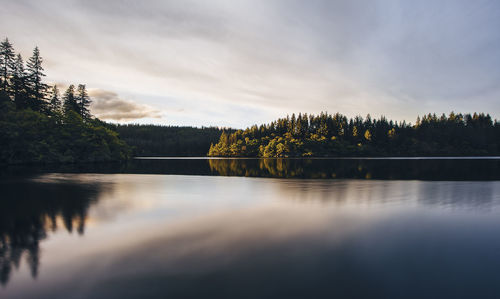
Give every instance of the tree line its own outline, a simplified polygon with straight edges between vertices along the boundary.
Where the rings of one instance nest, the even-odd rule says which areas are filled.
[[[488,114],[481,113],[465,114],[451,112],[449,115],[443,115],[430,114],[419,117],[414,125],[408,123],[389,120],[382,116],[378,119],[372,119],[369,114],[364,118],[360,116],[350,118],[338,113],[334,114],[322,113],[318,115],[301,114],[288,116],[264,125],[255,125],[244,130],[239,130],[232,133],[223,132],[217,143],[210,145],[208,156],[277,157],[337,156],[431,156],[500,155],[500,123]]]
[[[0,141],[2,145],[0,149],[0,163],[51,162],[88,162],[118,160],[126,159],[131,155],[128,147],[112,129],[113,127],[92,116],[89,109],[91,101],[85,84],[70,85],[61,96],[57,85],[50,86],[42,81],[45,76],[43,65],[43,60],[38,47],[34,48],[32,55],[25,64],[21,54],[16,54],[13,45],[6,37],[0,44]]]
[[[124,141],[132,147],[135,156],[205,156],[210,147],[210,145],[217,142],[223,131],[224,130],[216,127],[204,127],[200,128],[192,127],[164,126],[156,125],[125,124],[116,126],[116,130]],[[227,129],[224,132],[232,132],[235,130]]]

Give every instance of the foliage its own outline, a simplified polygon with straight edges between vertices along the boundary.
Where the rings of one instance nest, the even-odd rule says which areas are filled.
[[[500,155],[500,122],[492,120],[491,116],[483,113],[465,114],[456,114],[452,112],[448,116],[444,114],[438,118],[435,114],[429,114],[417,119],[417,125],[389,121],[384,117],[373,119],[369,115],[365,118],[358,116],[351,120],[339,113],[332,115],[323,112],[319,115],[295,114],[274,121],[267,125],[255,126],[228,134],[223,131],[217,143],[211,145],[207,155],[212,156],[273,157],[342,156],[427,156]]]
[[[97,119],[92,118],[88,110],[90,100],[84,85],[79,85],[77,96],[73,85],[66,91],[64,97],[65,103],[63,111],[57,87],[53,85],[50,95],[47,91],[50,87],[41,81],[44,76],[40,51],[36,47],[27,65],[27,71],[24,70],[24,64],[21,55],[14,56],[12,46],[6,38],[0,45],[0,143],[0,163],[60,162],[88,162],[124,160],[130,157],[130,148],[119,138],[117,133]]]
[[[80,116],[72,111],[65,115],[56,113],[52,116],[30,110],[14,110],[12,104],[8,110],[3,109],[0,113],[0,142],[2,146],[0,150],[0,162],[5,163],[50,162],[62,162],[66,163],[83,162],[114,161],[127,159],[130,155],[129,147],[119,138],[117,133],[94,122],[83,122]]]
[[[129,124],[127,125],[116,125],[115,129],[120,135],[125,142],[134,148],[134,155],[139,156],[205,156],[210,147],[210,143],[216,143],[223,130],[215,127],[203,127],[201,128],[149,125]]]

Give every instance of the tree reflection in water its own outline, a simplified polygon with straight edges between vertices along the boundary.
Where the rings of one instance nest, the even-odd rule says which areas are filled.
[[[332,179],[357,179],[412,180],[416,179],[423,180],[495,180],[500,179],[500,175],[497,171],[500,167],[500,160],[447,159],[328,159],[272,159],[208,159],[210,169],[213,174],[225,176],[267,177],[280,178]]]
[[[232,158],[225,159],[215,158],[160,158],[152,158],[136,159],[123,164],[107,163],[87,165],[71,165],[38,167],[34,170],[27,167],[12,167],[4,171],[7,175],[32,173],[108,173],[147,174],[198,175],[262,177],[283,178],[324,179],[369,179],[392,180],[445,180],[462,181],[469,180],[476,181],[500,179],[500,158],[494,157],[486,159],[460,158],[436,158],[432,159],[424,158],[397,159],[387,158],[364,159],[352,158],[345,159],[339,158]]]
[[[7,285],[13,268],[19,269],[21,259],[25,257],[33,278],[37,277],[40,258],[40,241],[46,239],[50,231],[54,232],[62,226],[71,234],[75,229],[78,234],[83,235],[85,230],[85,222],[89,207],[97,201],[101,186],[97,184],[85,184],[62,180],[58,180],[57,183],[31,181],[28,188],[25,181],[8,181],[1,182],[2,195],[0,202],[0,284]]]

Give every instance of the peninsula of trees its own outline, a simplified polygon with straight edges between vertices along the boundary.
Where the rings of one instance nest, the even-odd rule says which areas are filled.
[[[211,145],[208,154],[210,156],[235,157],[307,157],[388,156],[483,156],[500,155],[500,124],[497,120],[493,121],[490,115],[481,113],[467,114],[457,114],[452,112],[448,115],[441,115],[429,114],[417,119],[415,125],[399,122],[390,121],[383,117],[379,119],[372,119],[369,114],[366,118],[358,117],[349,120],[345,115],[323,113],[319,115],[295,114],[277,120],[265,125],[251,127],[244,130],[239,130],[229,134],[225,132],[221,134],[219,142]]]
[[[113,161],[127,159],[130,155],[129,147],[119,138],[113,127],[92,116],[89,110],[91,101],[85,85],[70,85],[61,98],[57,85],[50,86],[43,82],[44,72],[42,65],[43,60],[37,47],[33,50],[33,54],[25,64],[21,55],[16,54],[10,41],[6,38],[0,44],[0,163],[55,162],[84,162]]]

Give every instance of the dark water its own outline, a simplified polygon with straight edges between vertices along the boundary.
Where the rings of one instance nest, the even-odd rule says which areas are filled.
[[[475,181],[482,180],[500,180],[500,157],[478,157],[474,158],[381,158],[341,159],[294,159],[212,158],[139,158],[126,163],[67,165],[57,166],[51,165],[26,167],[12,166],[0,171],[0,176],[9,176],[46,173],[105,173],[195,175],[263,177],[274,178],[329,179],[371,179],[394,180],[467,180]]]
[[[140,160],[124,165],[74,166],[3,169],[0,185],[0,298],[496,298],[500,297],[500,195],[499,160],[322,160],[234,160],[179,160]]]

